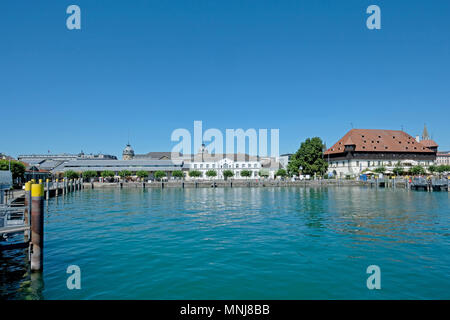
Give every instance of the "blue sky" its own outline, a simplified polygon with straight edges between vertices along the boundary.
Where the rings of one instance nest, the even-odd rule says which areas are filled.
[[[22,153],[97,152],[120,155],[130,132],[130,140],[136,152],[169,151],[175,145],[169,138],[175,128],[193,129],[193,120],[202,120],[204,128],[257,128],[280,128],[280,153],[294,152],[306,137],[319,136],[330,146],[351,128],[403,129],[412,135],[421,134],[425,122],[433,137],[444,150],[450,150],[449,122],[450,116],[450,1],[317,1],[251,1],[247,0],[195,1],[95,1],[91,0],[17,1],[7,0],[0,3],[0,102],[2,135],[0,151],[15,156]],[[69,31],[66,27],[66,8],[71,4],[79,4],[82,14],[82,30]],[[374,31],[366,29],[366,8],[371,4],[380,5],[383,29]]]

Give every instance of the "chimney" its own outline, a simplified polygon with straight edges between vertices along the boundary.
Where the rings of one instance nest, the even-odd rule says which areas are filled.
[[[420,142],[420,136],[418,135],[417,134],[416,138],[415,138],[417,142]]]

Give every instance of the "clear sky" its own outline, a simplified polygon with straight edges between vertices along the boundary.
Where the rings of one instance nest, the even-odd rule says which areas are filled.
[[[169,138],[175,128],[193,129],[193,120],[202,120],[204,128],[244,128],[280,128],[280,153],[294,152],[306,137],[319,136],[330,146],[351,128],[405,129],[411,135],[421,134],[424,122],[441,149],[450,150],[450,1],[393,1],[365,0],[327,1],[323,0],[295,1],[262,0],[104,1],[85,0],[23,1],[3,0],[0,4],[0,90],[1,130],[0,151],[14,156],[25,153],[98,152],[120,155],[129,135],[135,152],[168,151],[175,145]],[[366,7],[375,3],[381,7],[382,30],[368,30],[366,26]],[[66,9],[71,3],[81,7],[82,29],[69,31],[66,27]]]

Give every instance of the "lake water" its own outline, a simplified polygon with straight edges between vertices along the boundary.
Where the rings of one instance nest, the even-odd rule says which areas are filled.
[[[50,200],[46,206],[45,225],[45,269],[42,275],[29,273],[25,249],[0,253],[0,294],[3,299],[275,299],[450,299],[450,194],[446,192],[418,192],[401,189],[375,189],[355,187],[275,188],[160,189],[105,189],[85,190]],[[381,290],[369,290],[366,285],[368,265],[378,265],[381,270]],[[78,265],[81,269],[81,290],[67,290],[68,265]]]

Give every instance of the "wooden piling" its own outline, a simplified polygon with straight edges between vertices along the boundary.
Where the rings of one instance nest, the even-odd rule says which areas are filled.
[[[59,183],[57,178],[55,181],[56,188],[55,189],[55,197],[58,197],[59,189],[58,190],[59,186]]]
[[[25,191],[24,210],[24,225],[27,226],[29,225],[31,218],[30,220],[31,214],[31,189],[32,183],[28,181],[25,185]],[[29,239],[30,233],[29,229],[24,232],[24,239],[26,243]]]
[[[49,179],[46,179],[46,184],[45,189],[46,187],[45,198],[47,200],[49,200],[50,196],[50,190]]]
[[[44,188],[42,184],[33,184],[31,188],[31,202],[32,200],[31,209],[31,239],[32,243],[31,260],[31,271],[42,271],[43,267],[43,258],[44,238],[44,234],[43,230],[44,226]]]

